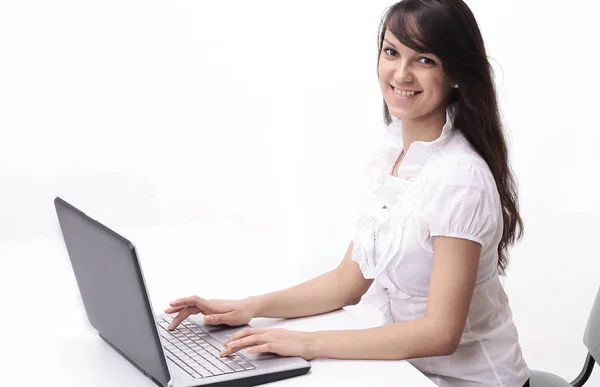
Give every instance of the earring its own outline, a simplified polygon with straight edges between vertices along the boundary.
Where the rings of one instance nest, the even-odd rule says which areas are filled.
[[[453,87],[454,88],[459,88],[458,84],[454,84]]]

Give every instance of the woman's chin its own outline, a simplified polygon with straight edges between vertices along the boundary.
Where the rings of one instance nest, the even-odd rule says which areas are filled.
[[[397,117],[396,118],[401,120],[404,119],[410,119],[412,113],[404,110],[397,109],[395,110],[391,110],[390,113],[393,117]]]

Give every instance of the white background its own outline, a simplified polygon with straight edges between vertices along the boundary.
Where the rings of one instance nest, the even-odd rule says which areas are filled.
[[[23,305],[58,305],[64,300],[38,297],[53,288],[73,299],[78,297],[74,283],[52,283],[52,270],[69,271],[68,259],[44,264],[45,283],[31,280],[41,268],[23,261],[21,250],[6,246],[40,246],[41,241],[62,247],[52,201],[57,194],[117,230],[139,230],[151,227],[176,227],[202,220],[229,219],[252,233],[254,244],[272,256],[271,265],[258,268],[267,289],[278,288],[278,273],[291,272],[306,280],[337,265],[352,237],[361,173],[384,129],[381,94],[376,74],[378,25],[390,1],[360,1],[107,1],[97,2],[0,0],[0,246],[0,301],[12,327],[32,309]],[[471,0],[467,1],[478,21],[495,71],[503,119],[511,139],[512,161],[520,186],[520,202],[527,236],[512,250],[510,270],[505,280],[526,361],[531,368],[552,371],[571,381],[580,371],[586,351],[581,338],[600,279],[597,232],[600,228],[600,201],[597,103],[600,79],[597,71],[600,1]],[[213,242],[194,235],[189,259],[210,262],[201,247]],[[588,385],[600,386],[600,372],[596,371]],[[244,281],[244,275],[232,268],[231,278]],[[182,287],[193,292],[193,282]],[[166,300],[176,294],[160,294]]]

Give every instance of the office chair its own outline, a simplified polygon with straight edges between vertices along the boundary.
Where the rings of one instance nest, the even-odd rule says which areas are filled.
[[[583,341],[588,350],[587,357],[583,369],[578,377],[570,383],[557,375],[541,371],[531,371],[530,383],[530,387],[580,387],[584,385],[591,375],[594,366],[600,359],[600,289],[599,289],[588,320],[584,334]]]

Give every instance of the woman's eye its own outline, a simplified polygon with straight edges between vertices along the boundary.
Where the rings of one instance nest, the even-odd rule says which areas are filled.
[[[433,60],[429,58],[425,57],[421,57],[419,60],[420,62],[425,64],[432,65],[436,64],[437,63]]]
[[[387,51],[391,52],[393,53],[387,54],[390,55],[395,56],[396,51],[390,48],[385,48],[384,51],[386,54],[389,52]]]

